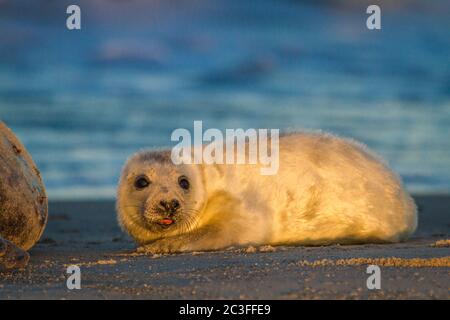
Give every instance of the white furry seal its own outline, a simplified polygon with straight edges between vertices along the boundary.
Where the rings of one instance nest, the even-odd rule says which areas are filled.
[[[213,250],[235,245],[290,244],[309,245],[342,244],[380,242],[397,242],[405,239],[415,231],[417,224],[416,206],[412,198],[405,190],[398,176],[392,172],[380,158],[369,152],[365,146],[353,141],[321,133],[293,133],[280,137],[280,167],[277,175],[265,176],[260,174],[258,165],[209,165],[203,164],[175,165],[171,162],[170,151],[150,151],[137,153],[129,159],[123,170],[118,189],[117,209],[119,223],[141,246],[142,251],[154,253]]]

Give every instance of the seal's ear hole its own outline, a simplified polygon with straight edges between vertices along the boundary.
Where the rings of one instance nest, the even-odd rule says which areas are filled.
[[[185,176],[180,176],[178,179],[179,186],[183,189],[185,190],[189,190],[190,186],[190,184],[188,178]]]
[[[137,190],[141,190],[146,188],[152,183],[146,175],[140,175],[138,176],[137,176],[134,182],[134,186]]]

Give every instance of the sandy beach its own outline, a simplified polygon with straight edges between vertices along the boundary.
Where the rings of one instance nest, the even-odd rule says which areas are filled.
[[[134,253],[135,245],[121,231],[115,222],[114,201],[92,202],[51,202],[49,223],[42,239],[31,251],[31,262],[25,270],[0,274],[0,299],[423,299],[450,299],[450,247],[443,240],[450,238],[450,221],[448,217],[450,206],[450,196],[416,196],[416,200],[420,208],[420,224],[415,236],[407,242],[398,244],[315,247],[286,247],[234,248],[221,252],[195,253],[159,256],[142,256]],[[368,290],[366,286],[367,275],[366,270],[368,264],[378,264],[381,269],[381,290]],[[66,270],[68,265],[78,265],[81,269],[81,290],[68,290],[66,286]]]
[[[450,29],[450,0],[371,1],[367,0],[289,1],[268,0],[256,1],[225,0],[167,1],[48,1],[0,0],[0,122],[4,122],[24,146],[10,142],[0,130],[0,236],[28,248],[39,238],[46,218],[46,199],[50,199],[48,224],[40,240],[30,251],[30,263],[22,270],[0,272],[0,300],[8,299],[450,299]],[[339,245],[314,247],[288,246],[234,247],[221,251],[148,256],[136,253],[136,244],[117,226],[114,198],[125,161],[138,150],[170,150],[177,146],[197,146],[226,136],[234,131],[237,143],[277,131],[282,135],[296,131],[320,131],[360,142],[382,158],[416,200],[419,207],[419,228],[407,242],[392,244]],[[358,194],[386,191],[392,174],[374,175],[373,165],[360,165],[364,157],[347,146],[317,143],[298,144],[298,151],[310,149],[307,166],[284,155],[279,159],[302,176],[255,182],[251,179],[222,179],[232,189],[242,188],[249,205],[242,205],[242,225],[259,225],[249,214],[255,208],[286,208],[272,230],[289,230],[296,222],[304,227],[320,209],[341,208],[345,215],[361,213],[340,199],[372,207],[385,204],[377,200],[365,201]],[[259,137],[257,148],[247,148],[246,164],[258,153],[258,163],[278,168],[277,151],[264,147]],[[183,190],[182,174],[171,180],[166,173],[150,175],[146,170],[136,170],[146,184],[176,180]],[[146,200],[149,205],[178,207],[178,195],[161,199],[153,195],[158,189],[150,189]],[[367,285],[369,265],[378,265],[381,271],[381,289],[369,290]],[[81,269],[81,289],[67,289],[68,267],[75,265]],[[308,198],[275,191],[288,183],[314,196]],[[305,198],[304,223],[286,214],[298,207],[294,200]],[[336,191],[346,190],[345,197],[335,193],[322,204],[321,186],[331,184]],[[327,169],[346,174],[339,189],[330,177],[339,177]],[[158,223],[170,225],[172,217],[164,215]],[[311,177],[314,182],[303,189],[297,186]],[[216,162],[221,163],[220,150],[213,151]],[[261,196],[251,188],[261,188],[268,197]],[[274,204],[281,199],[290,205],[283,207]],[[217,181],[202,175],[209,186]],[[234,240],[239,228],[226,235]],[[184,198],[197,199],[197,190]],[[144,301],[145,309],[152,311],[150,302]],[[355,236],[354,227],[344,230]],[[381,209],[371,211],[382,218]],[[387,178],[379,189],[379,178]]]

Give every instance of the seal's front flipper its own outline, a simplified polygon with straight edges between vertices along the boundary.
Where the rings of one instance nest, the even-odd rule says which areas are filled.
[[[29,259],[29,255],[27,252],[15,245],[11,242],[0,237],[0,272],[12,269],[17,269],[24,268],[28,263]]]

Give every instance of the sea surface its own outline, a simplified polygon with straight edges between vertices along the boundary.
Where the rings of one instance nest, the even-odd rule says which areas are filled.
[[[193,120],[202,120],[204,128],[239,128],[320,129],[359,140],[387,159],[392,168],[400,173],[408,189],[417,193],[450,193],[450,13],[448,1],[396,1],[382,6],[382,30],[367,30],[366,25],[368,1],[240,1],[236,0],[148,1],[78,1],[82,14],[82,29],[69,31],[66,27],[66,7],[72,3],[65,1],[18,1],[0,0],[0,119],[7,123],[23,141],[41,170],[50,199],[113,198],[122,165],[129,155],[142,148],[173,146],[169,135],[177,128],[193,129]]]

